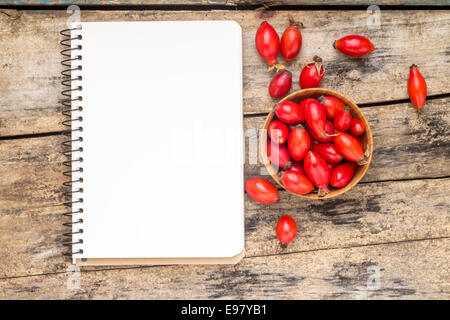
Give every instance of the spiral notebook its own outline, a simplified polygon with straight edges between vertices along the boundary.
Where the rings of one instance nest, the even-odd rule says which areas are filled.
[[[73,23],[70,29],[62,31],[65,59],[62,64],[68,68],[63,71],[65,89],[64,114],[69,118],[63,123],[71,128],[71,139],[65,144],[69,149],[64,153],[70,158],[65,163],[69,168],[65,173],[68,177],[66,184],[72,186],[70,203],[72,222],[65,224],[72,228],[67,234],[73,262],[79,265],[237,263],[244,253],[242,86],[242,38],[240,25],[232,21],[187,21],[183,22],[91,22]]]

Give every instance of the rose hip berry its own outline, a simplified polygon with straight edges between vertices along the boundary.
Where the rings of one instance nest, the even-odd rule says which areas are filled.
[[[333,121],[338,113],[344,109],[345,105],[341,100],[332,96],[324,96],[320,98],[319,97],[319,102],[324,106],[326,113],[327,119]]]
[[[277,64],[277,57],[279,50],[279,36],[275,30],[267,21],[263,21],[257,31],[255,38],[255,42],[256,48],[261,57],[272,67],[269,70],[276,66],[277,69],[281,69],[285,68],[281,65]]]
[[[295,239],[297,232],[297,226],[295,220],[291,217],[287,215],[283,215],[279,220],[276,227],[276,234],[281,244],[285,245],[289,243]]]
[[[275,76],[271,81],[269,85],[269,93],[271,97],[276,99],[280,98],[284,96],[288,93],[291,88],[292,82],[292,73],[286,70],[284,70]]]
[[[338,163],[342,161],[343,160],[343,156],[339,154],[334,144],[332,143],[321,143],[319,144],[313,144],[312,146],[312,150],[316,152],[323,158],[324,158],[327,163]]]
[[[268,132],[269,136],[274,143],[279,144],[283,144],[287,141],[289,134],[289,130],[288,126],[283,123],[282,122],[277,120],[273,120],[270,124],[268,128]]]
[[[348,108],[346,106],[344,109],[337,114],[335,118],[333,123],[335,127],[336,130],[341,131],[346,131],[351,127],[352,123],[352,116]]]
[[[321,137],[314,131],[308,126],[307,129],[308,133],[309,133],[311,138],[319,142],[323,142],[324,143],[329,142],[333,142],[334,138],[334,133],[335,135],[336,131],[333,124],[330,121],[326,120],[325,123],[325,131],[327,135],[328,136],[322,137]]]
[[[267,155],[273,165],[282,169],[284,169],[290,162],[290,158],[287,147],[283,144],[276,144],[269,141],[267,147]]]
[[[318,195],[322,196],[326,195],[329,191],[328,186],[330,178],[330,174],[329,169],[325,160],[317,153],[313,151],[309,151],[304,160],[304,168],[307,176],[315,186],[319,188]]]
[[[364,165],[366,156],[361,141],[356,137],[344,132],[339,132],[334,138],[334,143],[339,154],[340,154],[346,159],[350,161],[359,163]]]
[[[290,191],[297,194],[305,194],[309,193],[313,191],[314,187],[310,180],[304,175],[296,171],[292,170],[286,170],[280,173],[280,179],[285,188]]]
[[[346,186],[351,180],[352,179],[357,167],[357,164],[353,162],[347,162],[349,163],[344,163],[339,165],[332,171],[330,181],[331,185],[336,188],[342,188]]]
[[[374,50],[374,45],[370,41],[370,40],[362,36],[358,35],[350,35],[335,41],[333,45],[336,49],[347,55],[354,57],[359,57],[367,54]]]
[[[317,56],[314,56],[311,63],[310,61],[302,70],[299,79],[300,86],[302,89],[311,88],[315,88],[319,86],[322,80],[324,75],[324,71],[323,62],[321,58]]]
[[[291,101],[284,101],[277,105],[275,109],[275,113],[278,119],[287,124],[292,125],[296,125],[301,123],[305,121],[304,114],[302,110],[299,105]]]
[[[306,104],[303,111],[304,111],[305,119],[309,128],[313,131],[320,137],[327,137],[328,135],[325,129],[326,115],[325,109],[317,100],[311,99]]]
[[[355,136],[359,136],[363,134],[365,132],[365,128],[363,122],[359,119],[354,118],[353,117],[351,126],[349,130],[350,133]]]
[[[306,130],[303,126],[299,125],[291,130],[289,134],[288,142],[287,143],[289,155],[296,161],[302,161],[305,156],[308,151],[309,151],[311,144],[310,138]]]
[[[302,164],[301,163],[292,161],[291,163],[286,166],[286,170],[290,170],[298,172],[304,175],[305,175],[305,172]]]
[[[416,109],[421,110],[426,101],[427,91],[427,86],[425,80],[419,71],[417,66],[413,64],[410,68],[410,76],[408,82],[408,89],[409,95],[411,102]]]
[[[264,179],[260,178],[253,178],[248,180],[247,180],[245,184],[245,188],[250,197],[259,202],[263,204],[268,204],[275,203],[279,198],[278,191],[276,187],[270,182]]]
[[[299,27],[300,23],[291,20],[291,25],[284,32],[281,39],[281,46],[280,44],[281,53],[285,61],[288,62],[292,61],[297,55],[300,52],[302,44],[302,36]]]

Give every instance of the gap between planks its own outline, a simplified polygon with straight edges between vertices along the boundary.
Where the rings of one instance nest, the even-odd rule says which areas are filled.
[[[297,254],[303,254],[317,252],[350,249],[368,247],[387,246],[392,245],[403,244],[428,241],[443,240],[450,239],[450,236],[443,236],[441,237],[435,237],[415,239],[407,239],[395,241],[387,242],[374,243],[337,247],[323,248],[307,250],[302,250],[283,253],[249,256],[244,256],[243,260],[255,259],[260,258],[282,256],[292,255]],[[148,269],[159,267],[168,267],[174,265],[139,265],[137,266],[109,267],[86,267],[88,268],[82,267],[82,272],[97,272],[121,270]],[[25,275],[19,276],[13,276],[0,278],[0,281],[5,280],[24,278],[37,277],[53,276],[54,275],[67,273],[65,270],[60,272],[52,272],[46,273]]]
[[[402,104],[406,103],[410,104],[410,100],[408,99],[398,99],[394,100],[390,100],[378,102],[373,102],[361,103],[362,104],[355,103],[361,108],[367,108],[380,106],[384,106]],[[440,94],[427,96],[426,101],[428,101],[440,99],[450,98],[450,92],[448,93]],[[250,113],[244,114],[244,118],[256,117],[263,116],[267,116],[269,112],[264,112],[260,113]],[[273,104],[275,105],[277,103],[276,100]],[[424,107],[425,109],[426,107],[426,103]],[[413,107],[412,104],[411,107]]]
[[[0,141],[5,140],[25,139],[45,137],[65,134],[69,132],[68,130],[66,131],[51,131],[47,132],[37,133],[18,135],[12,135],[0,136]],[[408,99],[397,99],[399,100],[394,100],[379,102],[374,102],[359,104],[357,105],[361,108],[367,108],[381,106],[394,105],[408,103],[411,101]],[[441,99],[446,98],[450,98],[450,93],[443,94],[433,95],[427,97],[427,101]],[[250,118],[263,117],[268,115],[268,112],[261,113],[249,113],[243,114],[243,118]],[[385,181],[390,181],[389,179]]]

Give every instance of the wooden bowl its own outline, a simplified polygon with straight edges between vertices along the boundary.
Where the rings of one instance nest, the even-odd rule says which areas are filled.
[[[337,92],[331,90],[320,88],[311,88],[309,89],[303,89],[290,94],[278,102],[278,104],[285,101],[292,101],[297,103],[306,98],[317,98],[323,95],[326,96],[333,96],[339,99],[349,108],[353,118],[358,118],[364,123],[365,129],[364,134],[359,137],[363,144],[364,150],[368,149],[370,153],[366,164],[358,166],[352,180],[343,188],[336,189],[329,186],[330,192],[324,196],[320,197],[318,195],[315,191],[309,194],[303,195],[292,193],[301,198],[316,199],[326,199],[334,197],[344,193],[349,190],[359,182],[365,174],[371,162],[373,151],[373,140],[371,130],[368,122],[360,109],[352,100]],[[278,184],[289,192],[283,185],[279,179],[277,173],[271,165],[267,155],[267,129],[271,121],[276,117],[273,109],[269,114],[263,126],[263,133],[260,140],[260,149],[262,152],[263,163],[272,177]]]

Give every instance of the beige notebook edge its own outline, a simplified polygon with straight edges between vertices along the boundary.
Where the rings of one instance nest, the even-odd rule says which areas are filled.
[[[236,264],[240,262],[245,255],[245,248],[240,253],[236,255],[231,257],[201,258],[90,258],[84,259],[76,258],[76,266],[85,266],[108,265],[166,265],[164,264],[173,265],[179,265],[183,264],[187,265],[216,264]]]

